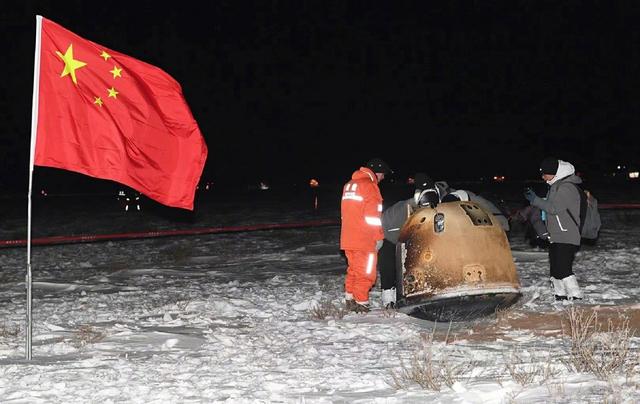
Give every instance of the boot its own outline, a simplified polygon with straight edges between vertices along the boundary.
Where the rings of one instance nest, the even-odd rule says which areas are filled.
[[[354,308],[356,303],[352,294],[348,292],[345,292],[345,310],[348,311],[353,311]]]
[[[382,292],[382,303],[385,308],[395,308],[396,300],[396,289],[394,286],[393,288],[387,289],[383,289]]]
[[[355,311],[356,306],[357,304],[354,299],[349,299],[345,301],[345,310],[348,311]]]
[[[369,303],[367,302],[361,303],[354,301],[354,306],[351,310],[357,313],[366,313],[370,311]]]
[[[554,291],[555,296],[555,300],[559,301],[563,300],[567,300],[567,293],[566,291],[564,282],[561,280],[551,277],[550,279],[552,283]]]
[[[583,298],[583,294],[578,284],[577,279],[574,274],[570,276],[565,278],[562,281],[566,290],[568,299],[571,300],[579,300]]]

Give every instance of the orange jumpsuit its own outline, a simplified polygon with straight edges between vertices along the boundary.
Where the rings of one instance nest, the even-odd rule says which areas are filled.
[[[341,217],[342,221],[340,247],[344,251],[348,261],[348,265],[345,283],[345,294],[347,299],[353,298],[357,303],[368,304],[369,289],[375,284],[377,259],[376,242],[384,237],[381,224],[382,198],[379,190],[377,176],[368,168],[362,167],[353,173],[351,181],[345,184],[342,195],[341,208]]]

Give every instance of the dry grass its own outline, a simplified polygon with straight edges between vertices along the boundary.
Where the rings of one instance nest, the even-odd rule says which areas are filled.
[[[563,334],[569,338],[570,344],[569,358],[566,363],[569,369],[576,372],[588,372],[593,374],[601,380],[609,380],[613,374],[618,373],[629,374],[635,372],[639,363],[638,352],[630,349],[630,340],[634,336],[629,325],[629,319],[619,313],[618,321],[607,320],[606,327],[598,318],[598,313],[595,309],[589,312],[572,306],[565,312],[566,320],[562,323]]]
[[[554,380],[550,382],[545,384],[545,385],[550,396],[555,398],[562,397],[566,397],[567,392],[566,391],[565,383],[564,379],[555,378]]]
[[[413,383],[419,384],[422,388],[435,391],[440,391],[443,383],[442,372],[439,362],[434,361],[431,346],[427,346],[421,351],[415,353],[408,366],[403,361],[400,372],[392,371],[392,381],[391,386],[397,389],[402,389]]]
[[[88,345],[101,341],[105,336],[105,334],[95,329],[89,325],[81,325],[78,329],[73,335],[71,342],[74,347],[78,348],[82,348]]]
[[[347,312],[345,308],[341,306],[336,305],[330,300],[326,299],[322,300],[311,308],[310,313],[311,318],[315,320],[324,320],[328,318],[341,319],[345,316]]]
[[[433,333],[421,335],[421,347],[413,355],[408,364],[402,362],[400,371],[391,371],[391,380],[386,383],[396,389],[402,389],[412,385],[417,384],[426,390],[439,391],[445,386],[451,388],[455,383],[464,379],[478,364],[472,361],[464,361],[458,362],[450,360],[444,355],[444,359],[436,359],[433,352],[435,329],[435,324]],[[444,343],[446,344],[449,338],[450,325]]]
[[[20,330],[20,328],[16,325],[8,325],[5,323],[2,325],[0,325],[0,338],[10,338],[15,337],[19,334]]]
[[[383,317],[388,318],[394,318],[396,317],[398,313],[397,309],[393,308],[388,308],[384,307],[382,310],[382,313]]]
[[[191,300],[179,300],[175,302],[176,307],[181,311],[186,311],[186,310],[188,306],[191,302]]]
[[[512,305],[505,307],[497,307],[495,311],[496,320],[497,326],[508,326],[511,318],[516,316],[516,305]]]
[[[640,354],[632,345],[639,318],[637,310],[622,311],[573,305],[563,313],[541,313],[533,318],[541,336],[564,337],[563,352],[550,353],[543,348],[529,347],[524,350],[514,346],[505,346],[504,360],[496,369],[499,374],[488,374],[476,363],[469,362],[465,363],[458,357],[453,358],[449,349],[449,332],[446,337],[434,332],[425,334],[418,349],[391,372],[391,380],[386,382],[395,389],[402,389],[417,385],[427,390],[441,391],[458,383],[468,383],[471,378],[481,377],[496,378],[497,384],[506,379],[521,386],[507,396],[506,401],[520,402],[520,393],[540,386],[547,389],[550,402],[571,402],[578,395],[588,402],[626,402],[624,397],[631,391],[637,392],[640,366]],[[530,318],[520,316],[511,309],[496,310],[496,322],[492,324],[495,330],[503,324],[510,329],[522,329],[512,324],[520,324],[524,327],[532,327]],[[567,368],[572,372],[584,373],[587,377],[604,381],[606,385],[599,381],[585,385],[586,391],[576,391],[576,387],[571,387],[571,394],[567,390],[566,381],[561,377]],[[438,341],[434,343],[434,334]]]
[[[519,353],[515,350],[505,362],[506,369],[513,380],[522,386],[526,386],[533,383],[544,384],[549,380],[557,376],[559,372],[555,369],[550,356],[549,356],[544,360],[540,361],[535,358],[530,358],[534,360],[524,361]]]
[[[180,296],[171,296],[166,302],[162,304],[162,308],[165,310],[169,309],[174,308],[181,312],[185,312],[190,303],[193,301],[189,299],[185,299]]]

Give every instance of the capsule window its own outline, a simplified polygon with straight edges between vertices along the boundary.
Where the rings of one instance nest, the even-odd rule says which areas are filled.
[[[434,215],[434,232],[436,233],[440,233],[444,231],[445,225],[445,217],[443,213],[438,213]]]

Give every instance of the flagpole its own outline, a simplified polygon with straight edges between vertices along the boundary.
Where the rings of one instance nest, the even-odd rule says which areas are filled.
[[[36,14],[36,32],[34,62],[34,76],[32,106],[31,132],[30,155],[29,165],[27,221],[27,262],[26,287],[27,302],[26,325],[25,360],[32,360],[32,283],[31,260],[31,249],[32,193],[34,162],[34,158],[37,132],[38,116],[40,61],[41,39],[42,16]]]

